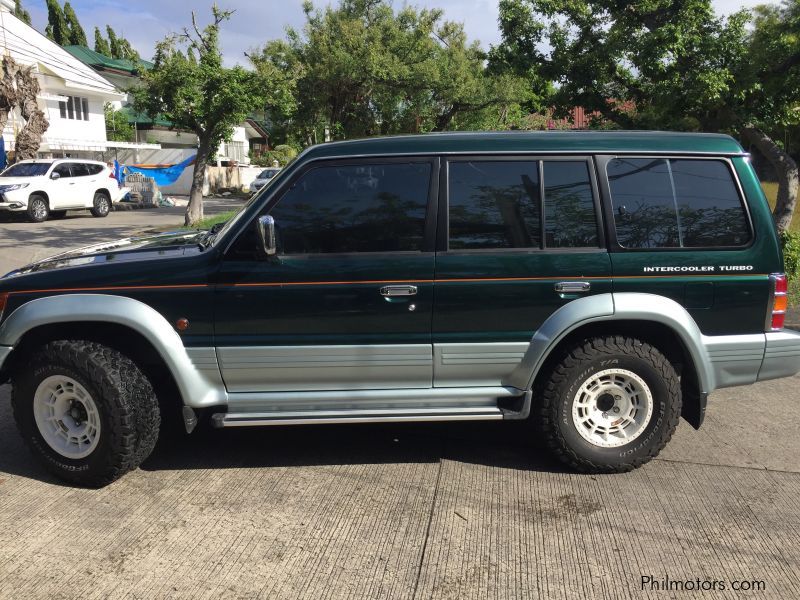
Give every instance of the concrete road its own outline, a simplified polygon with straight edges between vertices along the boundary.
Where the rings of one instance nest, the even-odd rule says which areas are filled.
[[[12,422],[6,385],[0,392],[0,596],[19,598],[442,598],[768,598],[800,598],[800,449],[796,421],[800,378],[714,393],[705,427],[698,433],[683,423],[662,457],[629,475],[589,476],[563,472],[531,438],[524,424],[493,423],[374,426],[313,426],[199,432],[190,436],[166,436],[143,467],[102,491],[69,488],[48,476],[26,450]],[[723,583],[725,591],[678,593],[641,589],[641,579]],[[733,592],[734,581],[763,582],[765,591]]]
[[[40,224],[28,222],[23,215],[0,212],[0,276],[25,264],[74,248],[130,236],[147,230],[175,228],[182,226],[185,208],[172,207],[154,209],[112,212],[104,219],[93,218],[88,211],[69,211],[65,219],[48,221]],[[209,216],[238,208],[244,201],[234,198],[210,198],[204,202],[205,215]]]
[[[12,421],[8,386],[0,386],[0,598],[444,598],[777,598],[800,598],[800,439],[797,434],[800,377],[714,393],[705,426],[699,433],[683,423],[664,454],[633,474],[591,477],[565,472],[539,446],[524,423],[421,424],[373,426],[314,426],[196,432],[193,436],[163,435],[153,456],[137,471],[101,491],[67,487],[50,477],[27,452]],[[181,222],[181,209],[112,214],[105,221],[83,217],[39,225],[0,221],[0,271],[67,248]],[[688,583],[715,591],[687,591]]]

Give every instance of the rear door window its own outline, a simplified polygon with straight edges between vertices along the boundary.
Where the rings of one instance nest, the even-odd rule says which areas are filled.
[[[734,247],[746,245],[750,239],[750,229],[743,203],[727,163],[720,160],[649,158],[626,158],[615,158],[608,163],[607,171],[617,238],[620,247],[635,249],[710,247]]]
[[[84,163],[72,163],[71,166],[73,177],[82,177],[90,175],[89,166]]]
[[[597,208],[588,160],[517,160],[489,160],[451,161],[448,167],[449,250],[598,248],[599,242]]]

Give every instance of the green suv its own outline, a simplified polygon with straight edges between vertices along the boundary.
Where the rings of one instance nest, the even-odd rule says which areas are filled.
[[[583,472],[619,472],[636,468],[657,455],[671,437],[681,415],[695,427],[701,426],[708,396],[714,389],[793,375],[800,370],[800,333],[783,330],[787,288],[781,253],[769,209],[746,153],[728,136],[642,132],[442,134],[359,140],[312,147],[274,178],[220,229],[120,240],[62,254],[17,270],[0,279],[0,381],[11,380],[14,415],[26,442],[52,472],[78,485],[104,485],[139,465],[154,448],[162,415],[181,414],[189,432],[204,415],[217,427],[367,422],[526,419],[562,461]]]

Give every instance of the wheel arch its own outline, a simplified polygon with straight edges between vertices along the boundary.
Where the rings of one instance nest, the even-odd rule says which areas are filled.
[[[99,294],[75,294],[48,297],[33,300],[17,308],[0,327],[0,345],[14,347],[6,360],[4,371],[11,372],[31,349],[54,339],[79,339],[106,344],[125,354],[132,353],[130,357],[157,378],[159,383],[165,383],[171,392],[179,394],[181,404],[202,407],[228,403],[218,370],[199,370],[192,361],[179,335],[159,313],[144,303],[128,297]]]
[[[536,333],[520,366],[512,375],[512,384],[521,389],[532,389],[548,372],[549,367],[562,356],[563,351],[584,339],[606,335],[622,335],[646,341],[663,352],[680,373],[684,395],[684,417],[697,429],[702,423],[706,397],[716,386],[715,375],[698,326],[685,309],[673,300],[659,295],[632,293],[618,293],[594,296],[575,300],[553,313]]]
[[[50,206],[50,201],[49,194],[46,192],[42,190],[36,190],[38,191],[33,191],[29,193],[28,198],[28,202],[34,196],[42,196],[47,202],[49,208]]]

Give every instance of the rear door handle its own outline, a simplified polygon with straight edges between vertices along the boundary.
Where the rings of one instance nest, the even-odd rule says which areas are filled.
[[[590,291],[592,285],[588,282],[557,282],[554,287],[556,292],[561,293],[585,293]]]
[[[385,297],[392,297],[413,296],[417,294],[418,290],[417,286],[411,285],[393,285],[391,286],[385,286],[380,288],[381,295]]]

